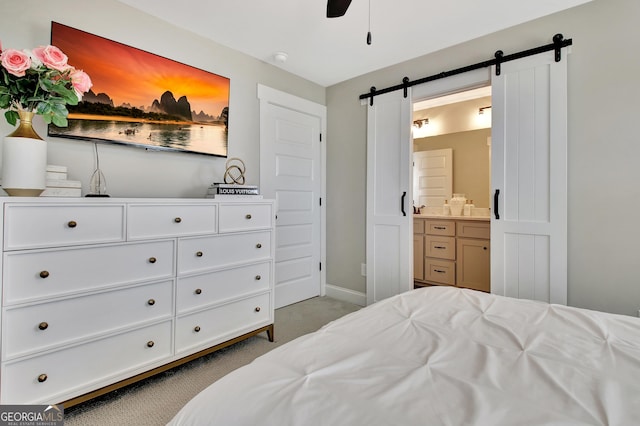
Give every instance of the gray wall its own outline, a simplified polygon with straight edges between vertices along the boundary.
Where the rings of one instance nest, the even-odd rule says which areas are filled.
[[[365,278],[359,275],[365,254],[366,109],[357,98],[373,85],[379,88],[398,84],[404,76],[414,79],[492,58],[497,48],[509,53],[548,43],[557,31],[574,40],[569,67],[569,305],[635,315],[640,305],[640,285],[635,268],[639,254],[634,242],[640,238],[640,228],[634,214],[640,207],[639,171],[640,145],[635,127],[636,102],[640,97],[640,28],[636,25],[640,17],[640,3],[636,0],[600,0],[381,70],[325,89],[273,66],[206,40],[112,0],[101,1],[65,0],[54,2],[23,0],[3,3],[0,18],[0,38],[5,48],[28,48],[48,43],[51,20],[90,32],[231,78],[230,156],[241,156],[248,165],[248,183],[257,183],[259,175],[259,133],[256,85],[260,83],[326,105],[328,110],[327,161],[327,283],[346,293],[361,295],[365,293]],[[210,182],[221,178],[225,160],[185,154],[147,152],[138,149],[101,145],[101,167],[106,174],[110,194],[118,196],[201,197]],[[71,179],[81,180],[85,193],[94,167],[91,144],[54,138],[49,140],[49,163],[68,166]],[[0,136],[10,133],[13,128],[0,119]],[[41,121],[35,127],[42,136],[47,134]]]
[[[247,165],[247,184],[259,183],[259,106],[257,98],[257,84],[262,84],[325,105],[325,88],[286,72],[276,67],[182,30],[114,0],[89,1],[83,0],[62,0],[51,2],[36,0],[3,1],[0,16],[0,39],[4,48],[30,49],[39,45],[49,44],[51,21],[55,21],[230,78],[229,157],[241,157]],[[100,166],[106,177],[109,194],[122,197],[203,197],[209,184],[223,178],[225,159],[199,155],[146,151],[142,149],[99,144]],[[69,178],[82,181],[83,193],[87,193],[89,180],[94,168],[93,143],[49,137],[48,163],[68,166]],[[13,128],[0,116],[0,135],[10,134]],[[35,118],[36,131],[46,139],[46,128],[40,117]]]
[[[366,109],[357,98],[372,86],[380,88],[399,84],[405,75],[411,80],[492,58],[495,50],[502,49],[507,54],[549,43],[553,35],[559,32],[574,42],[568,59],[569,81],[568,239],[569,243],[568,270],[568,301],[570,305],[637,316],[640,305],[640,279],[638,275],[640,228],[636,212],[640,211],[640,142],[637,135],[637,102],[640,97],[640,4],[637,0],[595,0],[590,3],[356,78],[328,88],[326,97],[328,110],[327,233],[328,256],[327,283],[357,293],[365,293],[365,278],[360,275],[360,265],[365,259]]]

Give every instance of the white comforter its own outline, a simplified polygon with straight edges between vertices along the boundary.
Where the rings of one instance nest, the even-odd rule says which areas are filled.
[[[320,330],[275,349],[211,385],[185,406],[169,424],[175,425],[257,426],[262,425],[399,425],[640,425],[640,319],[530,301],[500,297],[478,292],[445,287],[434,287],[409,292],[380,302],[328,324]]]

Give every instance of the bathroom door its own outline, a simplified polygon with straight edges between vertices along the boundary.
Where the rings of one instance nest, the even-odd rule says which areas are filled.
[[[374,104],[368,107],[367,120],[367,201],[366,224],[366,288],[367,305],[409,290],[413,288],[413,262],[412,247],[413,231],[411,161],[411,96],[404,97],[401,90],[374,97]]]
[[[416,207],[424,206],[433,207],[438,207],[443,205],[445,201],[452,198],[453,168],[453,150],[450,148],[426,151],[413,152],[413,200]]]
[[[492,156],[491,185],[494,198],[491,226],[491,293],[520,298],[531,299],[560,304],[567,304],[567,52],[564,48],[561,62],[556,62],[552,51],[504,63],[499,76],[492,72]]]

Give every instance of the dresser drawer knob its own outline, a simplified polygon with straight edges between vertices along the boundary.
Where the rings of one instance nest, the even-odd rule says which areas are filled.
[[[197,334],[198,331],[199,333],[201,329],[200,326],[196,326],[194,329],[194,330]]]
[[[203,252],[202,251],[198,251],[197,253],[196,251],[196,255],[197,257],[201,257],[203,256]]]
[[[67,225],[70,228],[75,228],[77,226],[77,222],[75,221],[69,221]]]
[[[200,295],[202,293],[202,289],[199,288],[195,290],[195,294]]]
[[[153,342],[155,341],[148,341],[147,343],[147,347],[151,348],[152,347],[153,347],[155,343]]]
[[[263,244],[260,243],[256,244],[256,248],[260,249],[261,247],[262,249],[262,245]]]
[[[156,263],[157,259],[154,257],[150,257],[148,261],[153,264],[154,263]]]
[[[46,322],[41,322],[38,327],[41,330],[46,330],[48,327],[48,323]]]
[[[255,278],[255,280],[261,280],[261,275],[256,275]]]
[[[256,307],[255,310],[255,312],[260,312],[261,308],[260,307]]]
[[[149,299],[148,301],[148,305],[152,306],[156,304],[154,303],[156,303],[154,299]]]
[[[38,381],[38,382],[42,383],[46,381],[48,377],[47,374],[40,374],[37,379]]]
[[[250,219],[252,218],[252,215],[250,214],[248,214],[244,217],[249,220]]]
[[[49,277],[49,275],[50,275],[48,271],[44,270],[40,272],[39,276],[44,279],[45,278]]]
[[[175,223],[181,223],[182,219],[180,217],[176,217],[174,220]]]

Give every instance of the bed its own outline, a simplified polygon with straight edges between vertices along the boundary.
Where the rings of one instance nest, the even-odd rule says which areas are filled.
[[[275,349],[212,384],[183,407],[169,425],[279,425],[488,425],[640,425],[640,319],[636,318],[532,301],[502,297],[470,290],[446,287],[431,287],[411,291],[374,304],[328,324],[316,332],[306,335]]]

